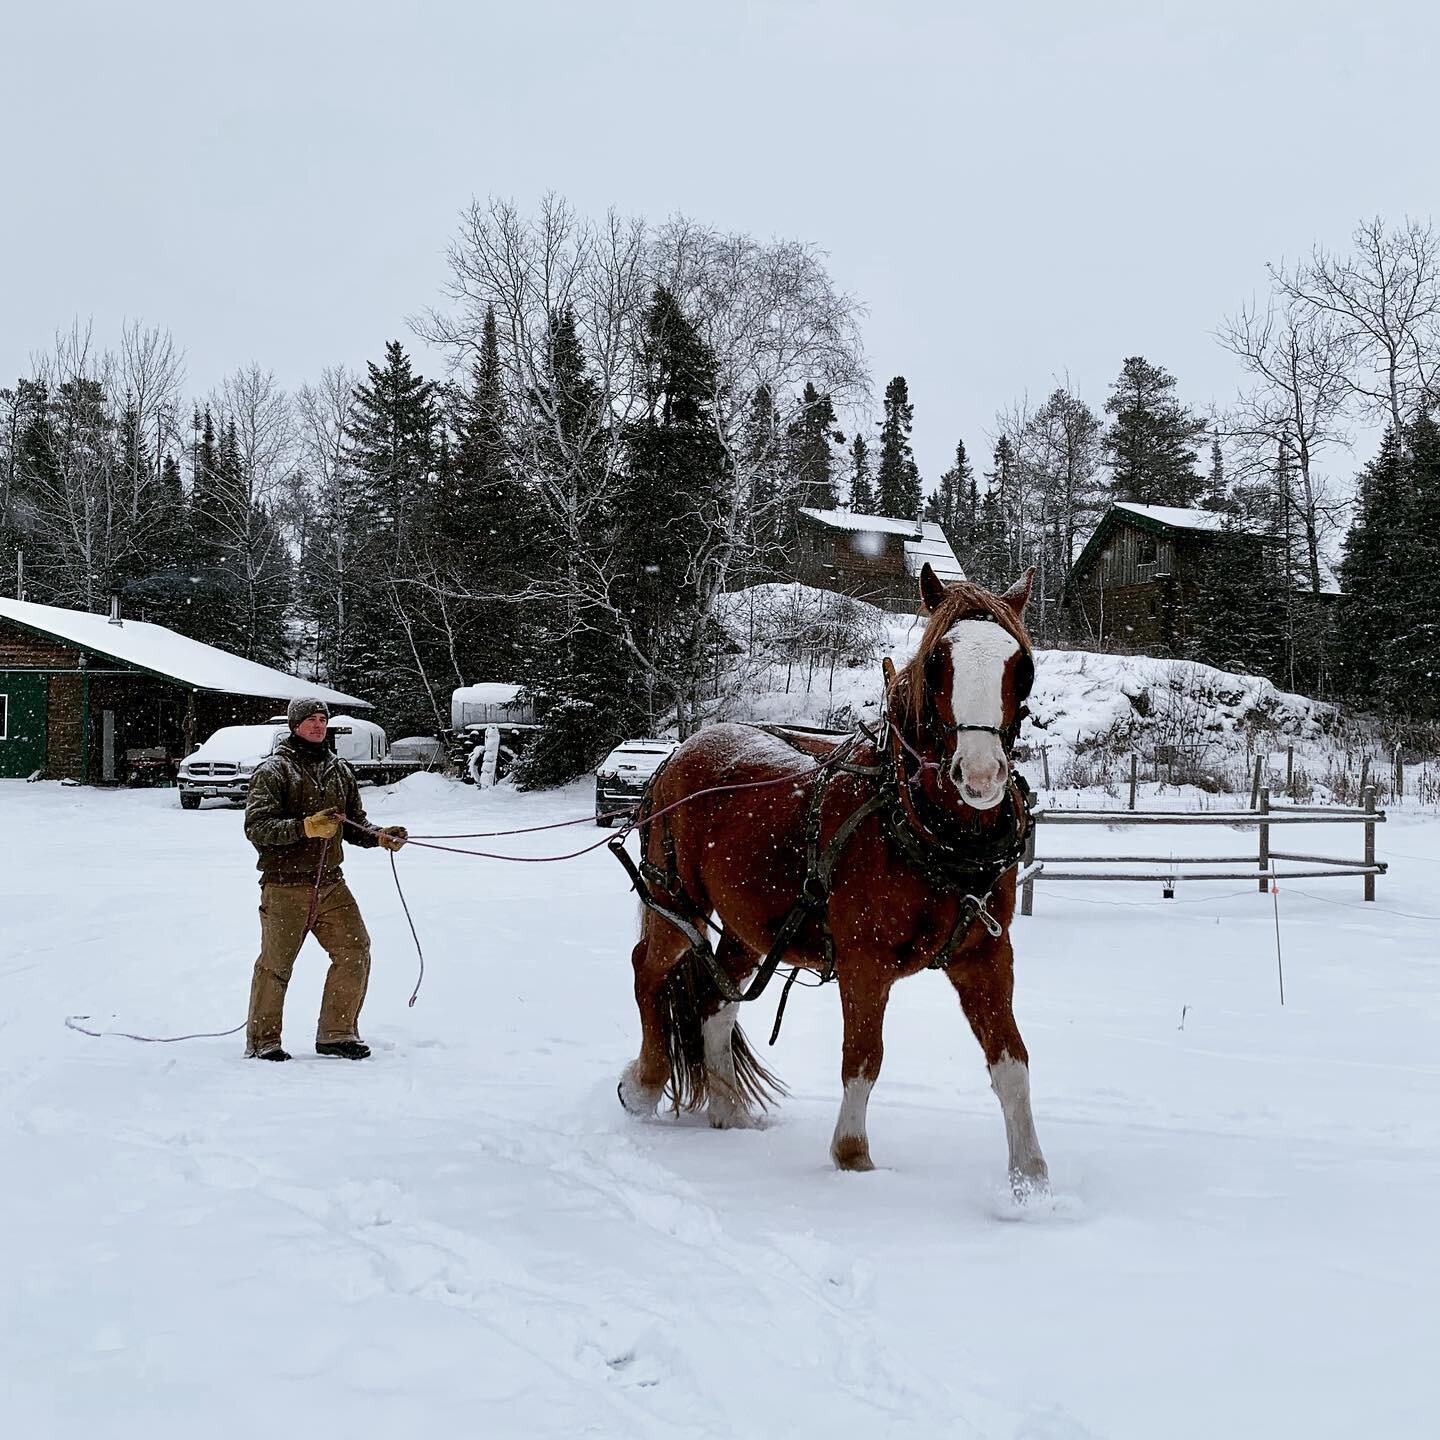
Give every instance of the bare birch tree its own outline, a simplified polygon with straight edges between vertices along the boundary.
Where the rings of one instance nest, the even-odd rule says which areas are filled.
[[[1346,374],[1346,386],[1366,415],[1383,415],[1399,434],[1421,406],[1436,395],[1440,372],[1440,240],[1432,225],[1407,218],[1394,228],[1377,216],[1361,224],[1352,235],[1352,253],[1344,256],[1316,246],[1308,260],[1292,268],[1280,264],[1269,267],[1277,292],[1292,303],[1333,320],[1339,342],[1352,347],[1359,366]]]
[[[1350,329],[1336,314],[1300,303],[1284,293],[1261,309],[1253,303],[1225,321],[1218,335],[1222,344],[1241,361],[1253,383],[1241,394],[1225,425],[1232,440],[1238,444],[1242,460],[1241,474],[1259,472],[1272,476],[1284,493],[1278,494],[1277,519],[1284,530],[1291,516],[1299,522],[1305,583],[1315,595],[1322,589],[1320,558],[1323,542],[1337,524],[1341,505],[1319,464],[1326,450],[1349,443],[1344,417],[1353,389],[1358,343]]]

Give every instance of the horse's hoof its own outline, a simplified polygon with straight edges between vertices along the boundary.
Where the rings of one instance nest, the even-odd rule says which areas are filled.
[[[663,1088],[651,1089],[640,1084],[635,1075],[635,1067],[632,1063],[623,1073],[617,1085],[617,1096],[623,1109],[629,1114],[642,1117],[654,1114],[663,1093]]]
[[[854,1137],[846,1137],[836,1141],[832,1148],[832,1158],[838,1170],[853,1172],[869,1172],[875,1168],[868,1151],[868,1144],[865,1140]]]
[[[1012,1170],[1009,1177],[1012,1194],[1016,1202],[1023,1205],[1031,1202],[1050,1198],[1051,1192],[1047,1169],[1043,1162],[1023,1169]]]
[[[710,1127],[719,1130],[727,1130],[731,1129],[744,1130],[759,1129],[760,1125],[756,1117],[743,1107],[725,1108],[716,1108],[712,1106],[707,1111]]]

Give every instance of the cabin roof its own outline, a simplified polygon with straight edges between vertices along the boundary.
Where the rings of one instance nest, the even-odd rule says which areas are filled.
[[[113,624],[107,615],[0,597],[0,619],[97,655],[125,664],[196,690],[282,700],[313,696],[330,704],[371,709],[370,703],[332,688],[255,662],[156,624],[128,619]]]
[[[1227,517],[1222,513],[1195,508],[1149,505],[1116,501],[1104,514],[1086,542],[1071,571],[1072,578],[1086,572],[1095,561],[1109,536],[1122,525],[1130,525],[1158,536],[1189,535],[1197,537],[1215,535],[1225,531]],[[1276,543],[1275,538],[1252,530],[1233,531],[1267,543]]]
[[[940,524],[930,521],[913,521],[846,511],[801,507],[800,513],[824,527],[849,533],[898,535],[904,538],[905,567],[908,573],[917,576],[927,561],[941,581],[950,582],[967,578]]]

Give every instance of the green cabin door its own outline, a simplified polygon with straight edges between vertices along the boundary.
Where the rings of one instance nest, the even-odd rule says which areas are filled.
[[[47,682],[45,676],[0,672],[0,778],[25,778],[47,766]]]

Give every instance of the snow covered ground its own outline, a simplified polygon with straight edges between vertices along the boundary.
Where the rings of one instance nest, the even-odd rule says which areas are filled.
[[[161,1036],[240,1022],[256,940],[254,872],[235,809],[181,812],[174,791],[112,793],[3,782],[0,792],[0,1414],[6,1436],[164,1440],[297,1433],[373,1436],[998,1437],[1037,1440],[1434,1435],[1440,1258],[1434,1236],[1440,1177],[1440,901],[1433,888],[1440,820],[1398,811],[1381,833],[1380,903],[1362,907],[1359,882],[1305,881],[1280,893],[1287,1007],[1277,1004],[1272,902],[1239,884],[1192,887],[1167,904],[1153,887],[1062,885],[1040,890],[1035,917],[1017,923],[1018,1013],[1032,1053],[1035,1109],[1057,1196],[1022,1214],[1006,1198],[1002,1123],[978,1052],[944,979],[924,975],[897,989],[870,1124],[876,1174],[836,1174],[826,1156],[838,1098],[839,1016],[834,990],[795,993],[773,1060],[793,1094],[768,1130],[720,1133],[697,1123],[628,1120],[614,1086],[637,1041],[627,964],[636,907],[604,851],[562,867],[511,865],[410,850],[399,861],[430,969],[413,1010],[414,955],[383,856],[354,853],[347,868],[376,940],[377,966],[364,1026],[376,1059],[357,1067],[309,1053],[323,966],[317,949],[302,956],[288,1011],[292,1065],[245,1063],[238,1037],[158,1046],[74,1034],[64,1016]],[[424,831],[467,830],[583,814],[587,787],[535,797],[456,787],[423,775],[372,799],[373,814]],[[536,855],[599,836],[583,826],[515,846]],[[1171,832],[1117,832],[1124,844],[1173,849]],[[747,1027],[762,1047],[774,1008],[768,995]],[[1335,843],[1335,831],[1298,829],[1293,849]]]

